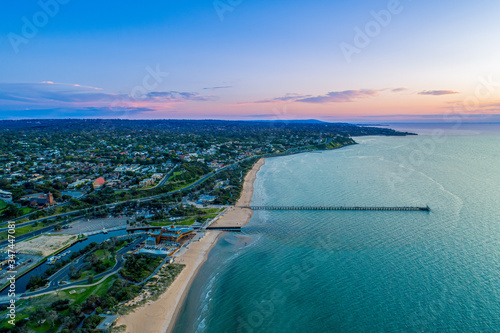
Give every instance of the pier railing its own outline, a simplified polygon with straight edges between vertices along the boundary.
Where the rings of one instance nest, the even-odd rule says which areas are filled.
[[[238,206],[244,208],[248,208],[254,210],[318,210],[341,211],[425,211],[430,212],[430,206],[404,206],[384,207],[362,206]]]

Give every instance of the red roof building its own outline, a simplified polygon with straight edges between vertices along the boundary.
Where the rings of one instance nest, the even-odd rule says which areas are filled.
[[[100,177],[96,179],[93,183],[93,188],[96,189],[102,187],[105,183],[105,179],[102,177]]]

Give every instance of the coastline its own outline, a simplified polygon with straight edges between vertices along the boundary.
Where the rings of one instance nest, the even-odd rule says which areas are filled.
[[[218,231],[208,231],[200,241],[196,242],[191,242],[188,249],[181,255],[175,258],[176,263],[184,264],[185,267],[159,299],[153,302],[147,304],[126,315],[120,317],[117,321],[116,326],[126,325],[126,332],[136,333],[141,332],[161,332],[170,331],[173,327],[181,305],[185,298],[192,282],[203,262],[206,261],[208,254],[222,232]]]
[[[254,165],[245,177],[240,197],[235,206],[227,209],[211,226],[218,227],[226,227],[237,226],[241,227],[247,224],[253,214],[252,210],[248,208],[242,208],[237,206],[250,206],[254,190],[254,183],[258,172],[265,163],[265,158],[260,158]]]
[[[202,265],[206,260],[210,251],[216,243],[218,238],[224,231],[207,231],[203,238],[196,242],[191,242],[188,249],[184,252],[176,256],[176,263],[185,264],[185,267],[165,292],[158,300],[141,307],[129,314],[120,317],[117,321],[116,326],[126,325],[126,332],[134,333],[139,332],[172,332],[181,308],[193,281]],[[252,209],[236,207],[230,207],[212,224],[215,226],[243,226],[248,223],[253,213]],[[254,165],[245,177],[241,194],[236,204],[238,206],[249,206],[253,195],[254,183],[257,174],[261,167],[265,162],[265,158],[260,158]]]

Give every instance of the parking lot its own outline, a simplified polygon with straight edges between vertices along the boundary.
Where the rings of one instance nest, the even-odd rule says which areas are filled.
[[[94,219],[90,220],[84,219],[74,223],[70,224],[68,229],[63,229],[56,233],[69,234],[76,234],[92,232],[102,230],[102,228],[109,229],[121,226],[126,226],[126,222],[128,218],[118,218],[113,217],[109,218]]]

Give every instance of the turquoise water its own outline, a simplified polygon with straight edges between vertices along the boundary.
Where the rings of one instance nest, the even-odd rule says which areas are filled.
[[[470,332],[500,332],[500,139],[498,127],[462,127],[458,130],[445,130],[443,135],[433,137],[433,127],[412,129],[422,134],[417,137],[373,137],[355,138],[361,144],[337,150],[267,159],[256,180],[253,204],[272,205],[365,205],[369,206],[430,205],[432,212],[257,211],[242,234],[227,234],[221,238],[197,276],[184,305],[175,332]]]

